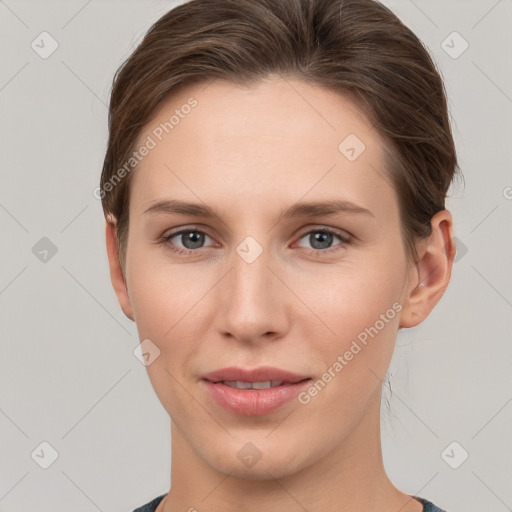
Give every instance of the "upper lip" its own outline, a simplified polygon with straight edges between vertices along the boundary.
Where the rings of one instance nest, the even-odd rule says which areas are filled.
[[[236,367],[228,367],[216,370],[203,375],[202,378],[211,382],[230,381],[255,382],[279,381],[294,383],[310,378],[309,376],[297,374],[286,370],[268,366],[262,366],[257,368],[247,369]]]

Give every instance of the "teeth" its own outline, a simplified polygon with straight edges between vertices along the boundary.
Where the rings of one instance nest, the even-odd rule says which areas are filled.
[[[222,381],[222,384],[235,388],[244,390],[251,389],[266,389],[268,388],[282,385],[285,381],[273,381],[255,382],[233,381]]]

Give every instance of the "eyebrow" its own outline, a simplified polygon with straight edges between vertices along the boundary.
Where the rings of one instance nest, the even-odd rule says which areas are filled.
[[[374,217],[373,213],[369,210],[348,200],[338,199],[334,200],[311,202],[305,202],[297,203],[286,209],[281,211],[278,220],[302,217],[313,217],[328,216],[341,213],[358,214],[365,214]],[[171,215],[187,215],[196,217],[211,218],[221,221],[220,217],[213,208],[205,204],[188,202],[174,199],[165,199],[157,202],[145,210],[144,214],[164,213]]]

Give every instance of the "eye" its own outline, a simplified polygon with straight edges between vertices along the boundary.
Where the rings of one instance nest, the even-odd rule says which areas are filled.
[[[311,230],[301,236],[300,240],[306,239],[307,243],[311,244],[312,248],[306,251],[316,255],[324,253],[331,254],[336,251],[345,249],[347,244],[351,243],[351,236],[325,227],[317,229]],[[338,239],[339,243],[335,244],[333,248],[332,244],[335,239]]]
[[[178,230],[162,237],[161,243],[165,244],[173,251],[182,255],[190,255],[197,249],[202,249],[206,239],[213,240],[203,231],[189,227],[189,228]],[[171,241],[176,238],[176,242]]]
[[[351,243],[352,237],[348,234],[336,231],[326,227],[311,230],[303,234],[299,240],[305,239],[307,243],[311,244],[312,248],[306,248],[306,252],[316,255],[330,255],[334,252],[345,249],[347,245]],[[191,255],[195,250],[206,248],[205,243],[207,239],[214,241],[203,231],[192,227],[188,227],[175,231],[163,236],[159,242],[167,246],[172,251],[180,255]],[[333,242],[337,239],[338,243],[333,246]]]

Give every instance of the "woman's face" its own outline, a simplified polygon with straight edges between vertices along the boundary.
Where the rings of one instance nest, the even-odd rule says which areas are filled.
[[[286,476],[344,448],[364,450],[369,437],[378,432],[380,389],[392,355],[403,306],[414,283],[415,266],[407,261],[401,234],[397,197],[384,169],[383,140],[349,99],[304,82],[271,78],[250,89],[217,81],[188,88],[168,100],[141,133],[138,144],[149,148],[132,177],[126,269],[129,304],[124,311],[135,320],[141,340],[149,339],[153,361],[147,367],[151,383],[173,422],[173,439],[215,470],[250,479]],[[236,377],[204,379],[206,374],[229,366],[247,370],[265,366],[283,370],[311,380],[293,385],[275,373],[252,376],[251,381],[285,380],[284,384],[273,390],[238,390],[214,380],[245,380]],[[182,207],[178,213],[169,205],[150,209],[164,200],[196,204],[196,215]],[[302,204],[336,202],[342,209],[300,208]],[[189,232],[170,236],[183,228]],[[217,216],[206,216],[205,207]]]

